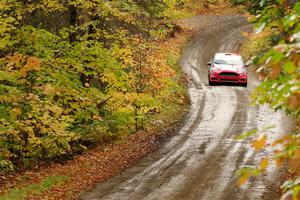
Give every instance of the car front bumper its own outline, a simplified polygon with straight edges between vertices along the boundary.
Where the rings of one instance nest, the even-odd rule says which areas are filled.
[[[225,82],[242,83],[247,83],[247,73],[240,73],[229,71],[219,71],[221,72],[210,71],[209,80],[211,82],[216,82],[214,83],[221,82]]]

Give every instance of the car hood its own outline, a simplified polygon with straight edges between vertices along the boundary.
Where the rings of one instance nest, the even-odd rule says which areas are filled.
[[[237,72],[241,71],[244,67],[243,65],[236,65],[220,64],[214,64],[215,68],[216,68],[222,71],[230,71]]]

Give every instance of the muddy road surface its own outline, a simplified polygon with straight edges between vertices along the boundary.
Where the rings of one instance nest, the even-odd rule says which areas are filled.
[[[184,72],[193,79],[189,89],[192,104],[190,113],[183,128],[158,150],[140,161],[137,165],[131,168],[102,184],[89,193],[82,195],[80,199],[91,200],[95,199],[108,200],[193,200],[251,200],[256,199],[271,200],[275,199],[274,187],[278,182],[275,164],[271,162],[264,175],[251,180],[240,188],[236,186],[237,179],[235,175],[236,170],[244,166],[255,166],[260,162],[261,158],[270,154],[270,148],[258,153],[251,148],[248,141],[238,141],[233,138],[237,135],[255,128],[262,130],[267,126],[276,125],[276,127],[264,132],[269,138],[269,144],[288,129],[288,124],[282,113],[274,112],[266,106],[251,106],[249,96],[251,92],[259,83],[255,75],[251,70],[247,88],[231,85],[207,86],[207,63],[216,52],[236,52],[243,41],[242,31],[250,31],[251,27],[242,16],[198,16],[184,21],[188,24],[199,30],[197,35],[187,46],[183,52],[181,64]]]

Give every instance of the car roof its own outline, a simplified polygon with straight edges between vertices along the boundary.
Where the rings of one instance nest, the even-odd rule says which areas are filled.
[[[225,59],[225,60],[229,58],[232,59],[242,59],[240,55],[235,53],[216,53],[214,57],[214,59]]]

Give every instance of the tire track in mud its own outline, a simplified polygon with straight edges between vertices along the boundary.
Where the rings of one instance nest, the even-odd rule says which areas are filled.
[[[205,147],[210,143],[210,139],[202,141],[200,141],[191,137],[191,138],[185,142],[189,145],[188,153],[184,152],[184,150],[177,150],[183,154],[183,155],[191,160],[190,156],[191,158],[195,153],[195,149],[197,149],[201,148],[202,153],[204,151],[205,153],[205,149],[202,148]],[[168,184],[170,183],[166,183],[162,185],[164,186],[162,190],[158,189],[156,189],[157,191],[152,192],[156,195],[151,195],[151,194],[142,199],[172,199],[172,194],[168,194]],[[207,112],[209,110],[214,111],[212,110],[219,111],[220,111],[220,107],[218,107],[218,103],[219,105],[220,103],[221,98],[216,98],[217,101],[212,103],[214,104],[206,107],[206,111],[205,113],[210,113],[212,112]],[[186,177],[191,177],[190,175],[186,174],[186,171],[190,172],[194,171],[190,169],[188,165],[185,167],[189,170],[181,169],[181,174],[179,174],[180,177],[182,173],[184,173]],[[205,119],[199,124],[199,126],[207,127],[210,120]],[[207,155],[203,155],[199,154],[201,155],[196,155],[196,157],[203,157],[203,156],[207,157]],[[176,178],[176,174],[173,174],[172,178]],[[186,183],[182,181],[181,185],[186,185]],[[172,166],[173,169],[179,169],[175,166]],[[135,199],[136,197],[137,196],[131,196],[131,198]],[[229,95],[227,99],[231,99],[231,95]],[[153,181],[159,181],[158,179],[154,179]],[[217,94],[212,94],[210,95],[214,96]],[[187,158],[184,162],[188,162]],[[195,148],[192,146],[196,144]],[[220,104],[223,106],[226,104]],[[211,116],[207,116],[208,118]],[[182,186],[178,187],[181,188]],[[195,176],[194,173],[193,176]],[[186,194],[185,191],[184,194]],[[181,198],[182,197],[178,198],[181,199]],[[136,198],[138,199],[140,199],[140,198]]]
[[[258,84],[255,78],[251,72],[251,82],[248,89],[234,86],[217,86],[213,87],[207,86],[207,69],[206,62],[210,60],[216,51],[235,51],[244,39],[240,32],[251,30],[244,17],[238,16],[199,16],[186,21],[201,30],[195,39],[189,43],[183,53],[181,64],[184,72],[192,78],[192,84],[189,89],[191,101],[191,111],[184,127],[160,149],[142,160],[136,166],[129,169],[105,183],[99,185],[96,189],[89,193],[81,196],[81,199],[130,200],[161,200],[202,199],[207,200],[264,199],[272,199],[270,195],[266,194],[271,183],[261,178],[252,179],[244,188],[236,188],[235,171],[243,165],[252,165],[257,164],[257,160],[260,155],[252,151],[246,141],[236,141],[233,137],[243,132],[255,128],[262,129],[263,125],[268,125],[268,110],[259,106],[249,106],[249,96],[251,88]],[[279,114],[273,119],[279,124],[281,123]],[[249,190],[253,191],[253,194],[249,194]],[[269,174],[273,173],[271,168]]]
[[[161,165],[162,166],[153,165],[149,171],[149,174],[144,174],[143,176],[148,178],[143,181],[144,186],[146,187],[140,187],[138,192],[135,193],[134,196],[130,196],[129,200],[130,199],[143,199],[145,195],[147,190],[148,190],[147,185],[151,184],[152,187],[157,188],[159,187],[168,179],[175,173],[177,168],[183,168],[185,164],[184,160],[179,161],[181,160],[179,159],[184,155],[180,154],[172,158],[171,158],[176,151],[176,150],[181,148],[185,144],[181,141],[186,141],[193,132],[197,127],[201,121],[202,119],[202,113],[205,106],[205,101],[199,101],[200,103],[199,109],[196,113],[198,114],[189,128],[183,136],[178,140],[177,141],[173,147],[172,145],[172,150],[160,161]],[[150,183],[154,180],[152,179],[156,179],[156,183]],[[201,98],[205,99],[205,93]],[[157,172],[153,173],[153,168]]]
[[[243,131],[245,127],[247,118],[247,108],[242,105],[237,103],[234,113],[236,114],[231,118],[230,123],[232,126],[227,128],[224,133],[225,133],[220,139],[216,146],[210,153],[205,155],[206,161],[202,163],[196,167],[196,170],[200,169],[200,171],[191,171],[189,177],[193,177],[189,181],[184,184],[180,191],[176,192],[179,193],[170,199],[174,200],[187,199],[202,199],[201,196],[206,194],[203,192],[207,191],[212,194],[222,191],[211,191],[207,190],[207,186],[210,190],[212,184],[210,183],[216,175],[217,175],[222,171],[224,162],[228,159],[227,157],[228,153],[232,147],[231,145],[234,141],[230,142],[227,146],[222,145],[223,141],[228,139],[228,135],[234,135]],[[244,101],[246,97],[244,95],[242,91],[236,90],[235,91],[237,94],[237,98],[236,102]],[[220,151],[223,153],[215,155],[216,151]],[[211,199],[214,197],[204,197],[204,199]],[[201,185],[201,183],[205,183],[205,185]],[[232,136],[230,139],[233,140]]]

